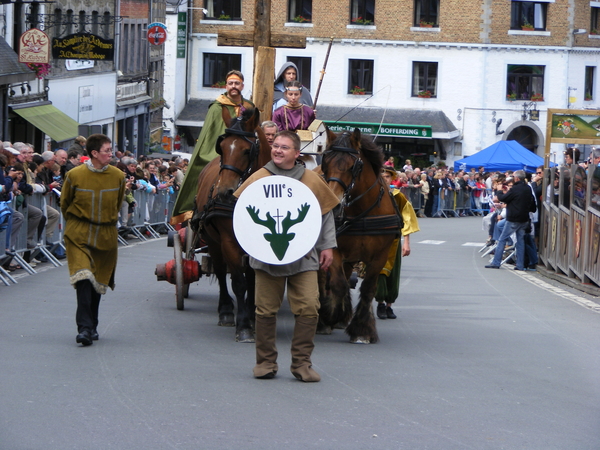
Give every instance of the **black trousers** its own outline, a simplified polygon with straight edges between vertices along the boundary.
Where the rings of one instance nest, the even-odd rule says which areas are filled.
[[[89,280],[83,280],[76,283],[77,302],[76,321],[79,333],[85,330],[91,331],[96,329],[98,324],[98,313],[101,294],[97,293],[92,284]]]

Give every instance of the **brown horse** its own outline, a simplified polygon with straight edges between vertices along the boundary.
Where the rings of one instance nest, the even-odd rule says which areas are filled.
[[[254,316],[254,273],[245,260],[245,254],[237,242],[233,230],[233,211],[236,199],[233,194],[239,185],[255,171],[259,169],[270,160],[270,147],[260,126],[259,110],[255,109],[246,110],[240,118],[231,119],[228,109],[223,106],[223,121],[230,126],[217,141],[217,152],[220,156],[209,163],[199,175],[196,199],[196,209],[191,224],[195,236],[200,235],[207,244],[214,272],[218,280],[220,290],[218,310],[220,326],[236,326],[236,342],[254,342],[252,323]],[[231,275],[232,288],[238,305],[238,312],[234,322],[234,304],[227,287],[227,267]]]
[[[338,136],[329,136],[329,144],[323,155],[321,170],[329,186],[339,197],[342,205],[341,212],[336,219],[338,249],[334,254],[334,262],[329,270],[329,274],[320,273],[321,287],[320,332],[340,322],[345,324],[353,317],[346,329],[352,343],[376,343],[378,339],[372,308],[372,303],[376,290],[377,278],[387,259],[390,246],[399,233],[401,225],[401,218],[396,206],[380,174],[383,162],[382,152],[371,140],[361,136],[360,130],[356,129],[353,133],[346,132]],[[365,273],[360,289],[360,297],[353,316],[348,280],[352,272],[354,264],[361,261],[365,264]]]

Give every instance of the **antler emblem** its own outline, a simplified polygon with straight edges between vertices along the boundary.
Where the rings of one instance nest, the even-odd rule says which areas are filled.
[[[281,233],[277,232],[279,218],[284,217],[279,214],[279,209],[274,217],[278,219],[277,221],[271,216],[270,212],[266,212],[266,220],[259,217],[260,210],[253,206],[248,206],[246,209],[252,219],[256,224],[264,226],[269,229],[271,233],[266,233],[262,236],[269,242],[272,249],[279,261],[283,259],[291,241],[295,238],[295,233],[287,233],[292,226],[302,222],[305,218],[310,208],[310,204],[304,203],[298,210],[298,217],[295,219],[291,219],[291,213],[289,210],[286,216],[281,222]]]

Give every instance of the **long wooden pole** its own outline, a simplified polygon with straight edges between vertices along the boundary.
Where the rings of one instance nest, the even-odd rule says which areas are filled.
[[[275,59],[275,50],[270,48],[271,32],[271,22],[270,18],[271,6],[271,0],[256,0],[255,7],[254,42],[254,66],[253,89],[252,100],[261,113],[261,121],[267,120],[271,120],[273,97],[273,78]]]
[[[312,109],[315,110],[316,108],[317,103],[323,80],[325,72],[333,42],[334,38],[333,35],[330,40],[330,41],[324,62],[323,68],[320,72],[320,78],[317,90],[316,92]]]

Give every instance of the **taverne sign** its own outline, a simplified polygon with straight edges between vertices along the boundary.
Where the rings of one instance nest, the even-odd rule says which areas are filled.
[[[393,137],[432,138],[432,127],[428,125],[414,125],[392,124],[380,124],[356,122],[344,122],[322,121],[328,126],[331,131],[336,132],[352,131],[357,128],[364,134]]]

